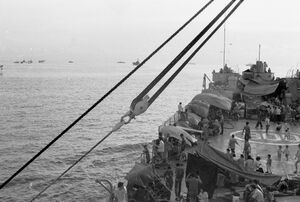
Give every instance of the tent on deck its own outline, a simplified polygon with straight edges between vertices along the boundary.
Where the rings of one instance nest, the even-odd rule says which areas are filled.
[[[253,172],[246,171],[245,168],[241,167],[237,162],[229,158],[228,158],[226,154],[212,147],[206,143],[200,142],[197,146],[193,147],[189,152],[187,167],[186,173],[198,171],[203,182],[203,185],[211,198],[213,193],[216,186],[217,177],[218,169],[220,168],[225,170],[229,172],[245,178],[253,180],[255,179],[259,180],[262,184],[267,185],[272,185],[280,180],[281,176],[271,174],[267,174],[253,171]]]
[[[196,101],[200,101],[205,102],[216,107],[221,108],[219,109],[230,110],[231,108],[232,100],[231,100],[228,98],[221,95],[218,95],[210,93],[203,93],[196,95],[192,100],[192,102]]]
[[[128,183],[137,185],[142,187],[146,187],[149,183],[153,182],[154,179],[156,175],[155,174],[151,165],[146,165],[138,163],[135,164],[135,165],[129,172],[126,176],[125,178],[128,182]]]

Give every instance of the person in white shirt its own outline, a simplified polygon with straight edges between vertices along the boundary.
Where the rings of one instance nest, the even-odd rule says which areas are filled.
[[[181,101],[178,105],[179,120],[185,120],[185,114],[184,110],[182,106],[182,105]]]
[[[256,202],[264,202],[264,198],[263,194],[259,188],[254,184],[251,184],[252,189],[254,189],[252,192],[252,194],[251,198]]]
[[[118,202],[128,202],[128,199],[126,187],[125,188],[123,182],[119,182],[118,185],[118,186],[114,192],[114,195]]]
[[[165,146],[163,141],[162,138],[159,138],[159,144],[157,150],[158,154],[162,160],[164,160],[164,156]]]
[[[208,193],[206,192],[201,188],[200,189],[200,193],[198,195],[199,202],[208,202]]]

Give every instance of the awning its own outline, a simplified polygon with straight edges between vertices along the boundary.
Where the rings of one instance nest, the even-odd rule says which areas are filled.
[[[152,165],[146,165],[138,163],[135,164],[135,165],[129,172],[126,176],[125,178],[128,182],[129,184],[133,184],[138,185],[144,187],[148,186],[149,183],[153,182],[155,177],[156,177],[155,173],[154,173]]]
[[[191,100],[194,101],[199,101],[199,100],[207,103],[214,106],[219,108],[222,109],[226,110],[230,110],[231,108],[232,101],[228,98],[223,96],[209,93],[202,93],[197,95]]]
[[[187,144],[191,146],[191,143],[197,142],[197,139],[195,138],[187,132],[181,128],[180,127],[172,126],[161,126],[159,129],[160,132],[164,135],[165,135],[169,134],[171,138],[172,137],[173,137],[179,140],[181,140],[180,134],[181,136],[181,133],[186,141],[186,145]]]
[[[201,117],[206,117],[208,116],[209,108],[209,104],[208,104],[205,102],[198,100],[192,100],[189,104],[184,107],[187,109],[187,110],[192,112],[196,114]]]
[[[273,184],[281,179],[281,176],[279,176],[271,174],[256,172],[255,171],[251,172],[245,170],[245,168],[241,167],[237,162],[227,157],[226,154],[208,145],[207,143],[199,142],[197,146],[198,147],[193,147],[194,150],[189,150],[190,153],[205,159],[206,160],[221,168],[238,175],[251,180],[258,179],[262,184],[267,185],[273,185]]]
[[[279,83],[271,84],[267,84],[261,85],[263,84],[257,84],[253,82],[249,82],[244,88],[244,93],[251,95],[262,96],[271,94],[276,91],[277,87],[278,87]]]

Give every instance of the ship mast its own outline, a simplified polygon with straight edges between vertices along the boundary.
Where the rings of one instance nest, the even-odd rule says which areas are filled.
[[[225,65],[226,51],[226,27],[224,23],[224,27],[223,25],[224,29],[223,44],[223,68]]]
[[[258,61],[260,61],[261,48],[261,45],[259,43],[259,50],[258,57]]]

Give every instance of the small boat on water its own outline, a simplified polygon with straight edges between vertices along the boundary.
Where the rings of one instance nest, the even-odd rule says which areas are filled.
[[[38,63],[44,63],[46,61],[44,60],[38,60]]]
[[[0,75],[3,75],[3,69],[4,65],[0,65]]]
[[[74,61],[70,61],[72,60],[68,61],[68,63],[74,63]]]
[[[140,63],[138,58],[136,61],[132,63],[134,66],[138,66]]]
[[[123,61],[119,61],[116,63],[121,64],[125,64],[125,62]]]

